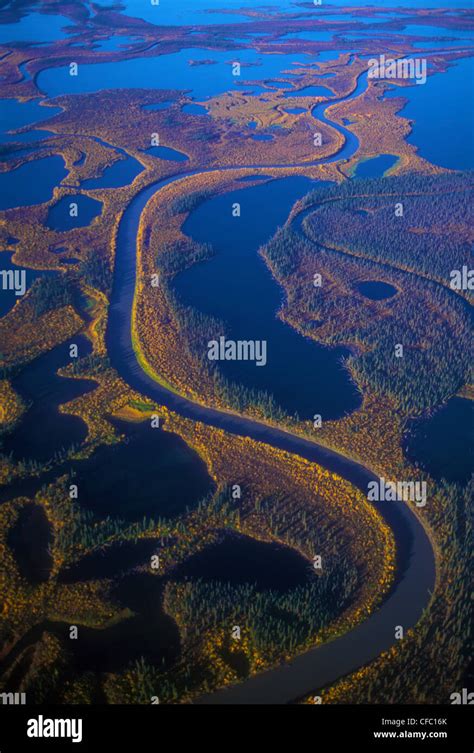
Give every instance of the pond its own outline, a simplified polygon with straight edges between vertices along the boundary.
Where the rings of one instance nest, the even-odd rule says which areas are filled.
[[[395,287],[385,282],[379,281],[363,281],[356,284],[357,290],[365,297],[371,300],[379,301],[391,298],[398,292]]]
[[[163,160],[181,162],[187,161],[189,159],[187,155],[177,150],[170,147],[164,146],[154,146],[147,149],[146,153]]]
[[[228,582],[234,585],[247,583],[256,585],[257,590],[272,590],[280,592],[288,591],[309,581],[314,575],[309,562],[295,550],[285,546],[264,542],[240,534],[224,533],[218,543],[209,546],[190,557],[173,571],[170,576],[173,580],[200,579],[206,581],[215,581]]]
[[[355,168],[354,175],[355,178],[372,178],[381,177],[397,163],[399,158],[397,156],[388,154],[383,154],[371,158],[362,160],[358,162]]]
[[[60,231],[67,231],[77,227],[84,227],[90,225],[94,218],[100,215],[102,211],[102,202],[96,200],[84,195],[78,194],[65,196],[50,208],[46,222],[46,226],[53,230]],[[71,204],[76,205],[77,209],[71,208]]]
[[[108,515],[131,521],[141,521],[144,517],[159,518],[172,518],[184,513],[187,507],[192,508],[214,489],[214,484],[208,473],[206,465],[199,455],[179,436],[170,432],[152,428],[149,420],[138,424],[113,420],[114,427],[126,436],[126,443],[99,447],[89,459],[76,465],[74,481],[79,487],[79,503],[102,518]]]
[[[81,188],[85,189],[110,188],[116,188],[128,185],[141,173],[144,168],[137,160],[131,157],[127,157],[113,163],[113,164],[105,168],[102,176],[97,178],[92,178],[82,181]]]

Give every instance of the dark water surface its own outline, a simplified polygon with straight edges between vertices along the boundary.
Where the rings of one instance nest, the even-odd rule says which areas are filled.
[[[101,214],[102,210],[102,203],[85,195],[78,194],[65,196],[50,208],[47,219],[45,224],[51,229],[64,232],[77,227],[84,227],[89,225],[93,219]],[[71,216],[70,211],[71,202],[77,204],[77,216]]]
[[[210,198],[192,212],[183,227],[184,232],[196,241],[210,243],[216,253],[209,261],[194,265],[177,276],[173,282],[174,289],[183,303],[225,322],[225,337],[237,340],[265,340],[267,344],[267,365],[259,367],[252,361],[220,361],[217,366],[230,381],[271,393],[281,407],[291,414],[296,412],[304,419],[319,413],[326,419],[337,418],[354,409],[360,404],[360,397],[347,372],[341,367],[341,360],[349,354],[345,348],[327,348],[301,335],[275,316],[282,302],[283,293],[257,251],[285,221],[294,202],[315,187],[315,183],[305,178],[291,177]],[[232,205],[238,201],[241,206],[241,218],[232,217]],[[215,339],[224,333],[216,330]],[[207,352],[202,353],[203,360],[207,358]]]
[[[88,460],[75,466],[76,472],[74,481],[79,487],[79,503],[101,517],[108,515],[131,521],[139,521],[146,517],[157,517],[172,518],[184,513],[187,507],[193,507],[214,489],[214,484],[208,474],[206,465],[199,455],[193,450],[177,434],[152,428],[149,420],[139,424],[132,424],[114,419],[113,423],[119,432],[126,435],[126,443],[98,448]]]
[[[172,572],[172,580],[199,579],[206,581],[218,581],[235,585],[248,584],[255,584],[257,590],[269,589],[280,592],[285,592],[306,582],[314,575],[307,560],[293,549],[279,545],[260,541],[241,535],[226,533],[218,543],[209,546],[189,558]]]
[[[2,439],[2,452],[13,455],[16,460],[28,459],[43,462],[50,460],[58,452],[82,442],[87,437],[87,426],[78,416],[59,413],[58,406],[94,389],[97,385],[94,381],[82,379],[70,379],[58,376],[56,371],[71,362],[68,343],[56,347],[27,364],[13,380],[12,386],[29,407],[13,432]],[[90,354],[90,343],[84,336],[76,336],[70,341],[78,345],[79,357]]]
[[[394,286],[382,281],[364,281],[357,283],[356,288],[363,296],[371,300],[376,300],[376,301],[388,299],[394,296],[398,291]]]
[[[410,460],[418,463],[437,480],[445,479],[451,482],[466,483],[474,471],[474,401],[458,397],[452,397],[447,404],[437,411],[431,417],[412,421],[406,439],[406,455]]]

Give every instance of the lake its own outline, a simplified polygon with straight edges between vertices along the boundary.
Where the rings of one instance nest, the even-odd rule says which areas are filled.
[[[210,243],[216,253],[210,260],[195,265],[178,275],[173,282],[173,288],[181,302],[225,322],[225,336],[235,340],[267,340],[268,361],[265,367],[259,368],[253,362],[237,361],[219,361],[219,368],[227,379],[245,386],[271,393],[281,407],[291,414],[297,412],[304,419],[319,413],[326,419],[340,417],[360,405],[358,393],[340,362],[349,353],[343,348],[327,348],[303,336],[275,316],[282,303],[282,292],[263,260],[257,253],[260,246],[271,238],[278,226],[284,223],[294,202],[316,186],[313,182],[300,176],[273,181],[215,197],[204,202],[189,216],[183,227],[184,232],[196,241]],[[241,204],[242,219],[232,217],[231,206],[236,201]],[[262,207],[271,207],[271,211],[262,211]],[[217,338],[224,332],[215,332]]]

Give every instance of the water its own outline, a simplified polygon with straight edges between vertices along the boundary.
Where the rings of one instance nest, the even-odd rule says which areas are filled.
[[[71,655],[71,671],[76,672],[121,672],[133,662],[144,658],[146,662],[158,668],[167,668],[176,660],[180,652],[180,641],[178,628],[174,622],[163,610],[163,580],[155,575],[141,574],[131,574],[115,582],[110,596],[124,608],[133,611],[132,616],[104,629],[94,629],[81,624],[79,641],[69,641],[70,623],[47,622],[40,626],[57,636],[68,648]]]
[[[93,189],[100,188],[104,189],[124,186],[130,184],[144,168],[137,160],[131,157],[127,157],[114,163],[105,169],[101,177],[88,179],[84,180],[81,184],[81,189]]]
[[[62,157],[52,156],[32,160],[6,173],[0,173],[0,209],[4,210],[9,208],[34,205],[48,201],[52,197],[54,189],[68,175]]]
[[[236,11],[231,13],[206,13],[207,9],[219,11],[226,6],[221,0],[186,0],[179,0],[179,4],[174,0],[160,0],[159,6],[152,6],[150,2],[145,2],[141,0],[123,0],[124,14],[143,19],[158,26],[163,25],[192,25],[197,24],[201,25],[224,24],[246,21],[246,17]],[[110,0],[98,0],[97,5],[103,7],[110,7]],[[241,0],[240,7],[250,6],[249,0]]]
[[[417,463],[437,480],[445,479],[451,482],[465,483],[469,480],[474,468],[474,402],[463,398],[453,397],[448,403],[430,417],[411,422],[406,439],[405,453],[409,460]]]
[[[355,178],[370,178],[381,177],[397,163],[399,158],[396,156],[387,154],[383,154],[376,157],[360,161],[357,165],[355,171]]]
[[[452,28],[448,26],[435,26],[419,24],[411,24],[404,27],[402,33],[412,35],[430,37],[448,37],[456,38],[459,40],[468,40],[472,41],[474,38],[474,30],[470,30],[459,28]]]
[[[51,118],[62,111],[56,107],[42,106],[38,100],[31,100],[24,102],[20,102],[14,99],[3,99],[1,103],[0,112],[0,142],[30,140],[34,140],[35,136],[31,137],[31,132],[24,134],[9,134],[8,131],[41,122],[43,120]],[[46,136],[51,132],[45,131],[41,131],[42,136]]]
[[[181,108],[183,112],[187,114],[198,115],[202,116],[209,115],[209,111],[203,106],[198,104],[190,103],[192,104],[186,104]]]
[[[66,94],[92,92],[110,88],[142,88],[145,81],[147,88],[184,90],[195,99],[200,100],[234,89],[238,89],[245,81],[255,82],[280,76],[284,70],[292,68],[307,57],[303,54],[260,54],[252,49],[245,49],[233,52],[198,48],[187,48],[176,53],[155,57],[139,58],[117,62],[86,64],[81,65],[80,75],[76,77],[70,76],[68,66],[48,69],[38,74],[37,83],[39,89],[50,97]],[[233,76],[232,71],[232,62],[242,62],[241,76]],[[190,61],[204,61],[207,60],[215,61],[213,65],[205,64],[190,65]]]
[[[0,44],[4,45],[11,44],[18,42],[40,42],[42,43],[53,42],[66,38],[67,35],[65,27],[74,27],[74,23],[72,20],[60,15],[46,14],[42,14],[34,12],[24,16],[17,23],[0,24]]]
[[[315,42],[324,41],[330,41],[334,38],[335,31],[327,31],[322,28],[321,30],[295,32],[291,32],[287,34],[282,35],[278,40],[287,41],[296,40],[317,41]]]
[[[175,149],[169,147],[163,146],[154,146],[146,150],[146,153],[163,160],[181,162],[187,161],[189,159],[187,155]]]
[[[426,9],[431,8],[444,9],[448,8],[452,10],[456,8],[466,9],[470,7],[470,0],[450,0],[448,4],[446,0],[397,0],[396,5],[397,8],[405,8],[410,11],[417,9]],[[394,5],[393,0],[377,0],[376,5],[376,9],[388,8],[393,9]],[[361,7],[361,0],[344,0],[344,6],[349,7]],[[324,0],[327,7],[333,5],[340,6],[340,0]],[[371,3],[375,6],[375,2]]]
[[[284,592],[308,582],[314,575],[307,560],[294,550],[280,545],[258,541],[246,536],[226,533],[218,543],[209,546],[200,552],[190,557],[172,573],[173,580],[198,579],[205,581],[216,581],[238,585],[246,583],[256,585],[257,591],[270,590]]]
[[[398,292],[395,287],[387,283],[380,281],[364,281],[356,284],[357,290],[365,297],[371,300],[379,301],[391,298]]]
[[[282,302],[282,292],[257,252],[259,247],[272,237],[278,226],[284,223],[294,202],[306,194],[315,184],[307,179],[296,177],[273,181],[213,198],[198,206],[183,225],[183,231],[197,241],[211,243],[216,253],[212,259],[189,268],[174,279],[174,289],[183,303],[224,321],[226,337],[236,340],[267,340],[268,361],[265,367],[257,367],[254,362],[232,361],[219,362],[219,368],[229,380],[273,394],[278,404],[292,415],[296,410],[302,418],[308,418],[319,412],[326,419],[339,417],[359,405],[359,396],[339,361],[348,352],[342,348],[326,348],[302,336],[275,316]],[[232,218],[231,206],[236,201],[241,204],[242,219]],[[215,332],[216,339],[223,333]],[[271,206],[271,211],[261,210]]]
[[[409,99],[407,103],[398,114],[413,121],[412,132],[408,137],[408,142],[416,146],[420,155],[434,164],[454,170],[474,169],[474,109],[471,105],[474,91],[474,58],[467,58],[459,61],[444,73],[439,73],[429,76],[425,84],[406,87],[395,87],[385,95],[390,98],[403,97]]]
[[[159,554],[160,545],[158,539],[141,539],[137,541],[130,541],[116,542],[85,555],[79,560],[60,573],[59,578],[60,582],[65,583],[83,582],[100,578],[111,578],[126,573],[136,567],[150,561],[152,555]]]
[[[46,225],[52,230],[63,231],[67,231],[77,227],[84,227],[90,225],[93,219],[101,214],[102,210],[102,202],[80,194],[65,196],[61,199],[49,209]],[[72,203],[77,204],[77,217],[70,216],[70,206]]]
[[[50,547],[52,543],[52,529],[42,505],[29,504],[21,508],[16,522],[9,532],[7,541],[14,555],[20,574],[31,584],[36,585],[48,580],[53,563],[52,557],[50,553]]]
[[[55,135],[53,132],[46,130],[38,130],[35,129],[21,133],[6,134],[0,135],[0,142],[7,143],[27,143],[40,141]]]
[[[167,100],[162,102],[151,104],[146,105],[142,105],[142,109],[146,111],[160,111],[168,109],[173,104],[173,100]]]
[[[183,514],[188,506],[192,508],[213,490],[214,484],[201,457],[178,436],[170,432],[152,428],[149,421],[137,425],[115,420],[114,425],[120,433],[126,435],[126,443],[98,448],[90,459],[76,466],[76,482],[80,489],[80,504],[102,518],[108,515],[131,521],[141,521],[144,516],[155,518],[161,517],[170,518]]]
[[[12,434],[2,438],[2,452],[7,454],[12,453],[15,460],[29,459],[44,462],[50,460],[57,452],[83,442],[87,435],[87,426],[79,417],[58,412],[58,406],[92,390],[96,387],[96,383],[89,380],[64,378],[57,375],[57,370],[70,362],[69,353],[69,343],[65,343],[40,356],[25,366],[12,382],[13,388],[29,407]],[[78,344],[80,358],[90,352],[90,343],[82,336],[76,335],[71,342]]]

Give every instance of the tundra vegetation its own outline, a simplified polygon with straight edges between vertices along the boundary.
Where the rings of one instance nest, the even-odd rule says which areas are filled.
[[[244,75],[229,91],[206,101],[206,119],[182,110],[192,101],[185,91],[146,89],[105,91],[43,100],[45,137],[31,151],[27,126],[16,141],[2,146],[0,172],[6,174],[41,157],[61,156],[68,174],[47,202],[0,212],[0,241],[18,266],[55,273],[37,280],[1,321],[0,440],[14,432],[30,407],[13,388],[13,379],[43,354],[81,334],[87,336],[92,352],[63,365],[57,374],[67,380],[93,380],[93,389],[58,406],[59,412],[81,418],[87,428],[87,439],[43,462],[0,455],[0,643],[0,687],[27,692],[29,702],[131,702],[186,702],[204,691],[239,680],[353,628],[376,608],[394,583],[395,549],[392,533],[360,492],[336,475],[275,449],[180,418],[131,389],[111,366],[105,342],[118,224],[123,211],[143,188],[187,171],[210,170],[167,187],[151,200],[142,217],[138,242],[135,345],[150,371],[190,397],[261,417],[314,437],[313,428],[285,415],[269,395],[243,389],[202,364],[202,344],[219,323],[181,305],[169,290],[173,275],[212,256],[212,247],[190,241],[180,231],[186,216],[210,195],[235,188],[240,178],[299,174],[334,182],[330,189],[308,195],[261,253],[287,296],[278,315],[303,334],[326,344],[347,343],[353,352],[346,365],[365,397],[360,411],[337,422],[324,422],[317,440],[366,463],[386,477],[427,479],[433,492],[422,518],[439,552],[436,592],[419,626],[370,666],[321,691],[324,702],[445,702],[449,691],[463,686],[468,657],[468,544],[472,531],[468,486],[436,482],[408,463],[402,449],[407,420],[430,413],[456,393],[473,399],[468,369],[469,291],[449,288],[449,273],[469,263],[473,236],[468,199],[473,176],[448,174],[423,160],[406,140],[410,123],[398,114],[401,100],[381,100],[385,84],[371,82],[365,94],[331,107],[328,114],[338,122],[350,117],[360,147],[349,164],[314,166],[313,161],[336,154],[344,142],[341,134],[311,114],[322,98],[305,95],[304,88],[324,83],[336,98],[351,94],[367,65],[362,55],[385,53],[387,44],[372,35],[360,40],[359,54],[348,54],[343,36],[324,41],[284,38],[310,29],[311,22],[297,16],[258,16],[246,9],[245,42],[233,43],[232,53],[251,48],[270,56],[291,52],[297,64],[271,81],[260,81],[263,93],[254,96]],[[71,492],[81,465],[89,463],[98,449],[112,452],[129,441],[112,419],[120,417],[148,432],[157,413],[162,431],[178,435],[205,464],[214,489],[173,518],[158,514],[159,497],[148,515],[134,521],[86,510]],[[190,48],[189,28],[177,26],[159,30],[145,20],[125,18],[117,7],[95,7],[91,24],[87,4],[44,0],[38,13],[62,12],[78,33],[47,45],[12,44],[0,61],[0,97],[25,102],[39,98],[38,74],[73,57],[79,65],[157,57]],[[188,563],[242,537],[298,557],[307,567],[300,581],[283,590],[249,580],[181,576]],[[61,233],[46,226],[51,206],[77,192],[103,203],[100,221]],[[399,157],[391,179],[347,181],[357,163],[382,151]],[[128,158],[135,161],[136,175],[128,184],[110,189],[80,187]],[[200,27],[200,44],[211,52],[229,48],[229,39],[240,38],[241,24]],[[392,299],[371,302],[353,290],[355,283],[369,279],[384,280],[398,291]],[[455,18],[435,10],[409,12],[446,30],[470,27],[468,15]],[[187,154],[186,164],[158,160],[145,151],[155,130],[162,144]],[[402,37],[399,20],[388,17],[377,28],[396,35],[400,56],[411,52],[421,36]],[[116,655],[98,669],[76,670],[87,652],[100,657],[109,643]],[[96,44],[131,32],[135,38],[130,47],[98,52]],[[461,52],[438,50],[429,75],[455,63]],[[158,656],[149,648],[147,629],[170,642]],[[22,4],[12,3],[2,11],[6,23],[22,19]],[[273,134],[272,142],[245,137],[249,121],[256,123],[256,134]],[[394,342],[405,344],[404,359],[392,359]],[[317,127],[324,145],[315,156],[312,135]],[[31,519],[40,520],[43,535],[31,538]],[[334,59],[315,62],[314,54],[334,50]],[[360,28],[356,20],[344,24],[344,33]],[[146,284],[159,271],[159,289]],[[78,626],[79,639],[70,639],[70,625]],[[335,33],[334,25],[321,20],[321,29]],[[404,218],[395,215],[395,204],[404,204]],[[321,288],[312,286],[315,273],[322,274]],[[322,571],[313,568],[315,556],[322,556]],[[147,106],[168,103],[164,110],[149,110]]]

